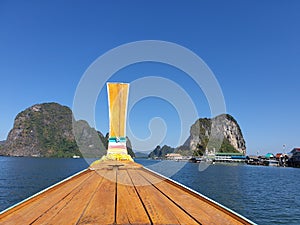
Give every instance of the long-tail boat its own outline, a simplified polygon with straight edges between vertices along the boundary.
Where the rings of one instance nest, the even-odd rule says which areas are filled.
[[[255,224],[246,218],[197,192],[152,171],[133,161],[126,149],[126,115],[129,84],[119,83],[107,83],[108,89],[110,125],[110,133],[107,154],[90,165],[90,167],[58,183],[11,207],[0,213],[0,224],[4,225],[47,224],[97,224],[101,225],[108,224],[185,224],[189,225],[196,224]]]

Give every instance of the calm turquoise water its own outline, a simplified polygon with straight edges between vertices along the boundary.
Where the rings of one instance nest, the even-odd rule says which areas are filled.
[[[262,225],[267,224],[300,224],[300,198],[299,194],[300,180],[300,169],[250,166],[240,166],[212,165],[202,172],[199,171],[199,164],[185,163],[168,161],[140,160],[136,161],[142,164],[179,182],[209,197],[243,215],[255,222]],[[0,157],[0,211],[67,177],[86,168],[88,164],[82,159],[61,159],[27,158]]]

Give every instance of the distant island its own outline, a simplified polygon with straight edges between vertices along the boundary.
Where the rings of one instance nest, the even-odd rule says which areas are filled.
[[[190,131],[190,135],[183,145],[176,148],[171,147],[166,145],[162,146],[157,146],[148,156],[152,158],[164,158],[167,154],[174,153],[178,153],[184,156],[201,156],[207,152],[217,151],[223,153],[241,153],[245,155],[246,151],[246,144],[244,139],[239,125],[235,119],[231,115],[227,114],[223,114],[218,116],[211,119],[207,118],[200,118],[191,126]],[[213,126],[221,140],[221,145],[219,149],[214,149],[215,145],[218,140],[212,140],[209,144],[209,139],[211,135],[212,126]]]
[[[78,139],[79,143],[76,142],[72,127],[73,115],[71,110],[68,106],[63,106],[57,103],[45,103],[34,105],[19,113],[15,118],[13,127],[9,133],[6,141],[0,141],[0,155],[9,156],[49,157],[71,157],[76,156],[83,157],[82,153],[79,149],[78,144],[80,144],[80,149],[84,148],[88,154],[84,154],[85,157],[99,157],[99,151],[106,151],[108,143],[108,134],[105,136],[100,132],[90,127],[88,123],[82,120],[74,121],[76,127],[75,132]],[[130,141],[127,139],[128,152],[133,158],[134,156]],[[95,140],[96,137],[100,140],[97,144],[91,143],[91,140]]]
[[[19,113],[15,118],[13,127],[10,131],[6,141],[0,141],[0,155],[7,156],[49,157],[99,157],[99,154],[105,154],[108,144],[108,132],[105,136],[100,132],[89,126],[87,122],[83,120],[75,121],[72,112],[70,108],[56,103],[44,103],[42,104],[36,104]],[[143,158],[149,157],[154,158],[158,157],[163,158],[170,153],[178,153],[184,156],[202,156],[207,150],[211,150],[211,146],[208,146],[208,141],[211,134],[211,127],[217,125],[216,130],[220,133],[223,140],[220,148],[217,152],[245,153],[246,145],[239,125],[235,119],[229,114],[223,114],[212,119],[204,118],[197,119],[190,129],[190,135],[183,145],[175,148],[165,145],[161,147],[157,146],[150,154],[140,153],[141,152],[134,153],[129,139],[127,137],[127,148],[128,152],[132,157]],[[73,119],[75,126],[74,132],[77,138],[76,143],[72,125]]]
[[[138,158],[148,158],[148,154],[147,153],[139,152],[135,152],[135,157]]]

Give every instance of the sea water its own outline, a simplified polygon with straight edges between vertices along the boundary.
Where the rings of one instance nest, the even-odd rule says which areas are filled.
[[[153,170],[171,178],[199,192],[220,203],[259,224],[284,224],[288,225],[293,224],[300,224],[300,200],[298,188],[300,187],[300,169],[296,168],[268,167],[259,166],[239,165],[231,166],[231,164],[225,165],[217,164],[204,167],[198,163],[193,163],[169,161],[162,161],[142,159],[136,159],[137,162]],[[30,158],[20,157],[0,157],[0,212],[8,207],[61,180],[86,168],[92,160],[87,162],[83,159]]]

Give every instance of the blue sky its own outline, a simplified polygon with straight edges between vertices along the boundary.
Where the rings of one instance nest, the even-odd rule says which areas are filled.
[[[5,139],[13,124],[14,117],[21,111],[36,103],[55,102],[72,107],[73,99],[76,88],[82,76],[91,63],[110,49],[129,42],[144,40],[162,40],[176,43],[189,49],[202,58],[214,73],[222,89],[228,113],[234,116],[240,125],[246,142],[248,154],[282,151],[283,144],[287,145],[287,151],[300,145],[298,128],[300,127],[299,111],[300,111],[298,86],[300,82],[300,2],[296,0],[284,1],[275,0],[249,1],[244,0],[212,1],[71,1],[9,1],[1,0],[0,5],[0,72],[1,80],[0,103],[1,107],[0,120],[0,140]],[[171,67],[157,63],[143,63],[127,67],[115,74],[110,80],[130,82],[144,76],[157,76],[164,77],[180,84],[191,95],[201,117],[210,117],[209,107],[204,95],[183,72]],[[152,117],[163,117],[168,127],[167,135],[162,144],[173,145],[178,137],[178,116],[175,109],[166,101],[156,98],[147,98],[135,106],[129,116],[129,122],[133,130],[142,138],[149,136],[148,123]],[[106,104],[106,90],[102,90],[97,101],[96,118],[97,129],[104,133],[108,131],[108,114]]]

